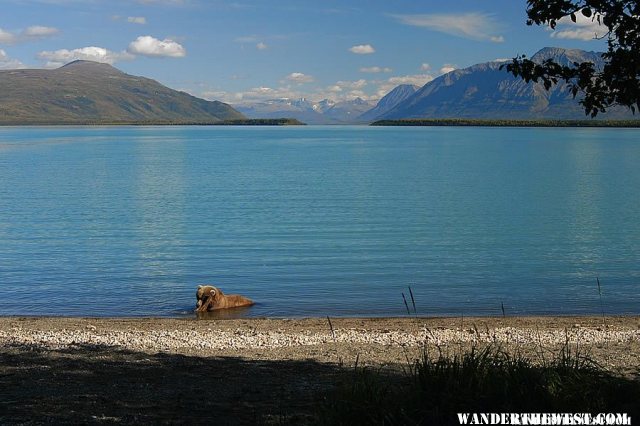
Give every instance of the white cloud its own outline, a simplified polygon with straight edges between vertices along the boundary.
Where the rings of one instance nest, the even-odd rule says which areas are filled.
[[[371,54],[375,52],[375,49],[370,44],[366,44],[364,45],[356,45],[349,48],[349,51],[356,54]]]
[[[607,26],[599,23],[597,19],[597,15],[590,18],[585,17],[582,13],[575,13],[576,20],[575,24],[568,15],[557,21],[556,29],[549,35],[553,38],[564,39],[574,39],[587,41],[601,38],[607,34],[609,30]]]
[[[351,90],[355,90],[364,88],[368,83],[367,80],[363,79],[358,79],[360,80],[352,81],[340,81],[336,82],[334,86],[336,86],[344,90],[344,89]]]
[[[376,99],[377,101],[378,97],[376,96],[371,96],[367,95],[364,91],[360,90],[351,90],[345,95],[337,99],[338,100],[353,100],[357,98],[359,98],[363,100],[368,101]]]
[[[13,34],[0,28],[0,43],[5,44],[11,44],[15,43],[17,37]]]
[[[26,68],[23,63],[16,59],[9,58],[4,50],[0,48],[0,69],[4,70]]]
[[[54,51],[41,51],[36,56],[41,60],[46,61],[45,67],[50,68],[54,68],[59,67],[75,60],[87,60],[111,64],[120,61],[127,60],[131,60],[135,57],[127,52],[114,52],[101,47],[91,46],[72,50],[62,49]]]
[[[299,99],[305,96],[301,93],[296,91],[287,86],[274,89],[270,89],[269,91],[259,90],[253,89],[246,92],[242,92],[242,97],[244,100],[255,99],[257,100],[262,99]],[[257,88],[260,89],[265,89],[263,88]]]
[[[174,57],[174,58],[186,56],[186,51],[182,45],[170,39],[159,40],[151,36],[141,36],[129,44],[128,53],[152,57]]]
[[[455,65],[451,64],[444,64],[443,67],[440,68],[440,74],[445,74],[453,71],[457,69]]]
[[[59,30],[57,28],[44,26],[29,26],[23,33],[24,37],[35,38],[42,38],[52,36],[58,34]]]
[[[268,45],[262,42],[260,42],[256,44],[256,48],[260,50],[264,50],[268,48]]]
[[[300,84],[313,82],[314,80],[315,79],[311,76],[303,73],[298,72],[294,72],[290,74],[285,79],[289,81]]]
[[[372,67],[364,67],[360,68],[361,73],[362,72],[369,73],[388,73],[392,72],[392,68],[384,67],[374,66]]]
[[[415,75],[397,76],[389,78],[388,82],[396,85],[405,84],[411,84],[419,86],[422,86],[433,79],[433,76],[426,74],[417,74]]]
[[[431,65],[427,63],[422,63],[420,67],[420,70],[423,71],[429,71],[431,69]]]
[[[327,87],[323,90],[317,91],[315,98],[316,97],[320,99],[329,98],[335,101],[344,100],[351,100],[359,97],[365,100],[371,98],[361,90],[369,84],[367,80],[363,79],[352,81],[343,81],[345,80],[338,81],[334,84]]]
[[[421,27],[435,31],[464,38],[483,41],[490,41],[498,43],[504,42],[504,37],[496,33],[502,27],[499,21],[496,20],[493,15],[474,12],[460,14],[427,14],[405,15],[391,15],[397,20],[406,25]]]
[[[58,28],[43,26],[31,26],[22,31],[13,33],[0,28],[0,44],[12,44],[40,39],[53,36],[59,33]]]
[[[278,91],[274,89],[267,87],[256,87],[258,88],[249,89],[251,90],[246,93],[252,93],[258,96],[269,96],[271,97],[275,95]]]
[[[275,99],[284,99],[295,100],[303,98],[316,102],[325,99],[330,99],[334,101],[349,100],[359,97],[365,100],[378,99],[378,95],[370,96],[361,89],[367,84],[366,80],[358,80],[354,81],[340,81],[325,88],[319,88],[302,91],[298,89],[300,86],[296,84],[284,84],[280,87],[275,88],[266,86],[255,87],[241,92],[228,92],[221,90],[208,90],[195,95],[201,96],[207,99],[214,99],[233,104],[250,104],[250,103],[267,101]]]
[[[127,18],[127,22],[135,24],[139,24],[142,25],[146,24],[146,18],[144,17],[131,17],[131,16]]]
[[[241,100],[242,98],[241,94],[230,93],[222,90],[209,90],[199,93],[191,93],[192,95],[203,98],[209,100],[217,100],[230,103],[236,102]],[[181,90],[188,93],[189,93],[189,90]]]
[[[305,96],[303,94],[290,88],[292,87],[287,86],[276,88],[261,86],[262,87],[257,87],[241,92],[227,92],[219,90],[214,90],[206,91],[198,95],[210,100],[219,100],[234,104],[258,102],[273,99],[297,99]]]

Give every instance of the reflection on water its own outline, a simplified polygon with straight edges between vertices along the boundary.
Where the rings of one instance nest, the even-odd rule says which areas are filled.
[[[153,277],[166,277],[179,276],[184,273],[180,263],[166,261],[170,259],[184,259],[186,255],[185,248],[187,244],[182,237],[185,233],[185,210],[186,206],[185,183],[185,145],[182,140],[156,140],[146,137],[143,141],[134,144],[134,150],[131,160],[133,170],[131,184],[133,216],[133,221],[130,225],[134,239],[136,264],[132,266],[134,271],[144,271],[145,275]],[[148,287],[153,288],[154,283],[150,282]]]
[[[194,312],[197,318],[203,320],[233,319],[237,319],[242,318],[249,316],[255,305],[250,307],[240,307],[228,309],[222,309],[206,312]]]
[[[310,127],[295,128],[217,127],[0,128],[0,315],[192,316],[197,283],[211,282],[230,293],[240,293],[259,303],[248,309],[226,311],[212,315],[249,316],[404,315],[403,292],[411,285],[421,315],[500,314],[503,303],[507,313],[601,313],[595,277],[601,278],[605,313],[637,313],[640,300],[640,157],[639,130],[623,129],[412,128]],[[47,305],[33,304],[33,294],[47,294]]]

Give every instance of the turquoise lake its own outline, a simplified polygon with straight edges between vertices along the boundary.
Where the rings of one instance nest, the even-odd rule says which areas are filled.
[[[534,314],[640,314],[640,129],[585,129],[317,126],[283,127],[118,127],[0,128],[0,315],[137,316],[192,316],[197,284],[212,283],[227,293],[239,293],[254,299],[258,304],[230,316],[406,316],[403,292],[413,312],[408,286],[414,291],[417,315],[503,315]]]

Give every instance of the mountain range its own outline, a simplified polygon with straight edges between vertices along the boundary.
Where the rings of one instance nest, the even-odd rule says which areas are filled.
[[[37,69],[0,71],[0,124],[83,124],[140,123],[202,123],[212,124],[230,120],[241,120],[247,118],[230,106],[218,101],[207,101],[166,87],[151,79],[126,74],[107,64],[88,61],[75,61],[57,69],[49,70]]]
[[[315,103],[303,98],[294,100],[286,98],[273,99],[257,102],[234,105],[236,109],[251,118],[264,118],[291,117],[309,124],[366,124],[377,119],[414,94],[421,87],[413,85],[404,84],[396,87],[375,104],[359,98],[347,101],[336,102],[326,99]]]
[[[565,83],[559,83],[547,91],[541,83],[526,82],[499,68],[505,61],[494,61],[474,65],[465,69],[455,70],[430,81],[410,96],[387,111],[372,118],[375,119],[407,119],[422,118],[445,119],[452,118],[479,119],[587,119],[583,108],[578,102],[580,97],[574,99]],[[563,65],[573,66],[573,62],[593,62],[597,70],[603,68],[604,62],[601,53],[548,47],[542,49],[531,57],[532,61],[540,63],[547,59],[552,59]],[[635,117],[625,108],[612,108],[605,114],[599,114],[597,119],[630,119]]]
[[[359,98],[347,101],[336,102],[326,99],[317,102],[313,102],[305,98],[296,99],[281,98],[234,105],[234,108],[250,118],[273,118],[288,117],[297,119],[308,124],[352,124],[362,122],[359,118],[362,114],[373,108],[375,104]]]
[[[294,101],[287,99],[277,99],[234,106],[249,117],[293,117],[310,124],[363,124],[382,119],[478,119],[501,120],[542,120],[546,119],[583,120],[588,118],[579,102],[580,97],[574,99],[565,83],[558,84],[547,91],[541,83],[526,82],[501,68],[507,61],[490,61],[450,72],[438,77],[421,87],[410,85],[397,86],[379,101],[376,105],[366,109],[368,103],[359,98],[335,104],[325,99],[317,104],[304,99]],[[553,59],[560,64],[572,66],[574,62],[593,62],[596,68],[600,69],[605,65],[601,53],[572,49],[545,47],[531,57],[533,61],[540,63],[547,59]],[[612,108],[607,113],[598,115],[597,119],[629,119],[636,118],[625,108]]]

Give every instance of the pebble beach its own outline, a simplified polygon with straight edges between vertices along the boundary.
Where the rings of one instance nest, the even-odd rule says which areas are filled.
[[[634,368],[640,365],[640,317],[549,317],[493,318],[379,318],[364,319],[350,318],[258,319],[215,320],[144,318],[136,319],[74,318],[6,318],[0,318],[0,347],[23,346],[54,350],[79,346],[109,347],[149,353],[174,353],[207,356],[229,354],[264,358],[268,356],[298,358],[316,354],[319,361],[330,362],[323,354],[327,348],[344,350],[343,362],[348,361],[349,355],[358,356],[361,348],[366,361],[375,364],[390,364],[394,362],[406,362],[406,352],[420,350],[426,347],[448,347],[493,344],[508,348],[537,348],[551,351],[567,343],[574,345],[612,367]]]

